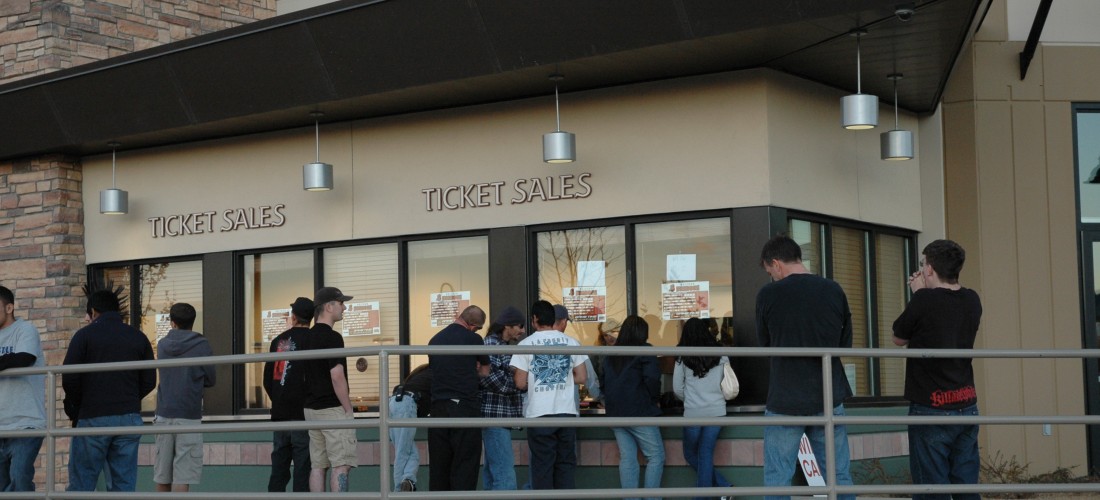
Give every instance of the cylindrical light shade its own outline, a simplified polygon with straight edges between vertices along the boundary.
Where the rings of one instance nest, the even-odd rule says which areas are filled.
[[[100,191],[100,213],[104,214],[119,215],[128,213],[128,191],[112,188]]]
[[[544,162],[549,163],[567,163],[576,161],[576,149],[575,134],[563,131],[557,131],[549,133],[543,135],[543,153]]]
[[[333,189],[333,166],[330,164],[318,162],[316,163],[311,163],[303,165],[303,189],[309,191],[325,191]]]
[[[877,126],[878,118],[878,97],[868,94],[853,94],[841,98],[842,114],[842,124],[846,129],[855,130],[869,129]]]
[[[895,129],[880,134],[881,156],[882,160],[909,160],[913,158],[913,149],[912,132],[907,130],[901,130]]]

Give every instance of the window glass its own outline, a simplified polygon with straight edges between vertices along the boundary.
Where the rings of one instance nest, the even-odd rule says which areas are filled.
[[[436,333],[453,322],[456,316],[468,305],[477,305],[485,311],[488,319],[493,317],[489,308],[489,266],[487,236],[410,242],[408,246],[409,314],[410,345],[426,345]],[[411,356],[410,364],[413,368],[427,362],[427,356]]]
[[[650,343],[656,346],[673,346],[678,343],[681,323],[689,317],[709,318],[728,344],[733,346],[732,317],[733,304],[730,223],[730,218],[716,218],[685,221],[678,221],[636,225],[635,231],[638,295],[638,314],[648,321],[650,328]]]
[[[313,251],[301,251],[248,255],[244,257],[244,309],[245,353],[264,353],[269,351],[270,340],[287,329],[286,322],[291,304],[298,296],[312,298],[314,292]],[[245,366],[245,408],[271,408],[262,384],[263,363],[250,363]]]
[[[800,245],[804,266],[812,273],[824,277],[824,265],[826,254],[823,247],[824,235],[824,224],[794,219],[790,219],[789,224],[790,237]]]
[[[1100,137],[1100,113],[1093,111],[1083,111],[1076,113],[1077,152],[1080,214],[1082,223],[1100,223],[1100,142],[1094,138]]]
[[[878,312],[878,346],[882,348],[901,348],[893,343],[893,322],[905,308],[908,288],[907,283],[909,255],[907,239],[899,236],[877,234],[875,239],[877,304]],[[880,396],[900,396],[904,394],[905,358],[878,358],[880,378]]]
[[[167,335],[171,325],[168,315],[172,305],[176,303],[187,303],[195,307],[197,314],[193,330],[202,333],[203,304],[202,299],[202,261],[189,261],[150,264],[137,266],[139,276],[140,294],[137,301],[130,300],[137,314],[140,330],[145,333],[153,346],[155,355],[159,360],[160,354],[156,350],[160,339]],[[156,404],[156,389],[142,401],[142,411],[154,411]]]
[[[867,243],[869,235],[866,231],[834,226],[832,232],[833,279],[843,288],[848,301],[852,316],[853,338],[852,348],[868,348],[869,329],[867,309],[868,305],[869,284]],[[872,385],[869,358],[843,357],[841,359],[855,395],[860,396],[872,395]]]
[[[103,284],[112,289],[122,287],[122,291],[120,295],[122,301],[121,305],[123,309],[122,314],[122,321],[128,324],[130,323],[129,309],[131,266],[103,268]]]
[[[609,317],[622,322],[627,312],[627,290],[625,252],[625,229],[621,226],[613,226],[542,232],[537,234],[539,299],[567,306],[573,319],[567,328],[567,333],[575,338],[583,345],[596,345],[599,337],[599,325]]]
[[[400,319],[398,244],[384,244],[328,249],[323,252],[325,286],[335,286],[354,299],[347,303],[343,321],[336,323],[335,330],[344,334],[345,347],[362,347],[398,344]],[[378,357],[366,358],[366,371],[358,372],[358,358],[348,358],[350,394],[353,406],[360,408],[378,405],[379,393]],[[387,383],[392,387],[399,379],[400,365],[395,358],[390,360]]]

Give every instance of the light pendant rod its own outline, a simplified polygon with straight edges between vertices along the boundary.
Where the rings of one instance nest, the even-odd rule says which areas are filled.
[[[861,36],[866,32],[858,29],[855,33],[856,40],[857,44],[857,94],[862,94],[861,87]]]
[[[893,73],[887,76],[893,81],[894,104],[895,112],[895,125],[894,129],[897,130],[899,129],[898,97],[897,89],[897,85],[898,80],[902,78],[902,73]]]
[[[555,81],[555,100],[556,122],[556,131],[559,132],[561,131],[560,124],[560,105],[558,87],[557,83]]]
[[[116,161],[117,151],[113,146],[112,151],[112,188],[117,190],[116,171]]]
[[[324,114],[320,112],[312,112],[311,116],[315,118],[315,162],[320,164],[319,147],[319,118]]]

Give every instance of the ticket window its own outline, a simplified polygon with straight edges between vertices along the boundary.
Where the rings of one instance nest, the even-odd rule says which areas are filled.
[[[488,238],[483,236],[417,241],[409,242],[407,248],[409,323],[410,345],[426,345],[435,334],[453,322],[466,306],[476,305],[485,311],[488,322],[493,317],[489,305],[489,269]],[[410,356],[410,370],[428,361],[426,355]],[[486,334],[484,328],[476,332],[480,335]]]

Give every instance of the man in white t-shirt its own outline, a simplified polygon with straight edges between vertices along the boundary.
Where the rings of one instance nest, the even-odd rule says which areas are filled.
[[[43,429],[45,425],[45,374],[7,377],[0,377],[0,397],[5,398],[5,404],[0,407],[0,430],[9,431],[28,429]],[[14,295],[10,289],[0,285],[0,372],[9,368],[42,367],[45,363],[38,332],[32,323],[14,317]],[[0,491],[34,491],[35,460],[39,453],[43,437],[12,437],[0,439]]]
[[[515,368],[515,380],[517,388],[528,391],[524,403],[524,414],[525,418],[548,417],[575,417],[579,414],[574,385],[584,383],[587,375],[584,365],[587,355],[543,354],[513,354],[510,364]],[[530,450],[530,474],[532,489],[571,489],[575,487],[574,473],[577,460],[575,448],[576,442],[576,429],[572,427],[529,427],[527,431]],[[531,346],[580,346],[576,340],[554,329],[555,313],[553,306],[548,301],[540,300],[531,306],[532,323],[536,331],[518,344],[522,347]]]

